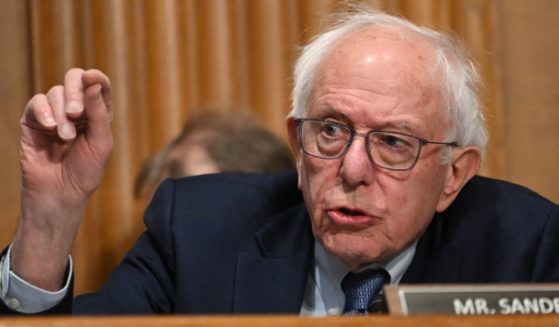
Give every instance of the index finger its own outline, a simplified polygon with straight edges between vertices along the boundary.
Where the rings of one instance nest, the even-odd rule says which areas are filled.
[[[64,85],[64,96],[65,102],[64,107],[64,111],[66,115],[72,118],[76,118],[80,116],[83,112],[84,108],[84,101],[83,97],[85,88],[83,84],[82,77],[84,70],[79,68],[72,68],[65,74]]]

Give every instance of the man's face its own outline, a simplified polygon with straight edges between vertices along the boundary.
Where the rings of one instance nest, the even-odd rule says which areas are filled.
[[[442,164],[444,145],[427,145],[422,148],[420,157],[413,169],[406,171],[391,171],[374,166],[368,157],[363,137],[356,137],[344,157],[337,159],[322,159],[298,153],[299,186],[303,193],[311,219],[314,236],[330,253],[339,257],[352,270],[371,262],[385,260],[417,240],[424,231],[437,210],[443,210],[440,199],[448,176],[449,166]],[[372,129],[400,132],[434,141],[447,141],[447,122],[439,92],[437,74],[432,71],[433,50],[430,45],[409,33],[382,30],[378,29],[358,31],[339,41],[321,64],[308,103],[306,118],[323,119],[352,126],[357,132],[364,133]]]

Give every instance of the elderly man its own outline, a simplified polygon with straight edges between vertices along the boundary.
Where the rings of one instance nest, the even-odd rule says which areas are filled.
[[[474,69],[457,46],[442,35],[386,14],[363,11],[350,14],[306,47],[296,65],[293,110],[286,122],[292,146],[297,155],[297,173],[265,175],[247,174],[211,175],[163,182],[145,215],[147,230],[99,292],[72,300],[71,284],[72,268],[69,254],[86,202],[100,181],[112,148],[110,83],[100,71],[69,70],[63,85],[31,99],[22,118],[22,163],[23,175],[22,214],[14,241],[4,253],[2,267],[3,312],[150,313],[292,313],[318,315],[364,312],[386,283],[483,283],[559,281],[559,207],[520,186],[476,176],[486,142],[486,134],[475,91],[477,79]]]

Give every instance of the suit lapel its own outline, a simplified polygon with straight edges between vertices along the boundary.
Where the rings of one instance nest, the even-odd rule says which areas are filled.
[[[452,283],[458,280],[459,267],[461,258],[458,244],[446,238],[444,227],[445,219],[441,215],[436,214],[428,228],[424,234],[419,240],[414,257],[404,276],[400,282],[402,284],[439,283]]]
[[[233,312],[238,313],[298,313],[302,304],[309,264],[312,260],[313,246],[313,240],[309,220],[304,205],[300,205],[274,218],[271,218],[269,223],[256,234],[261,253],[258,255],[246,253],[240,253],[238,257],[233,308]]]
[[[303,252],[286,258],[261,258],[241,253],[238,260],[233,309],[234,313],[294,313],[299,312],[302,302],[303,291],[305,286],[308,255]]]
[[[271,218],[269,223],[257,233],[257,238],[260,249],[260,255],[242,253],[238,256],[233,304],[233,313],[298,313],[302,304],[309,266],[312,261],[313,247],[313,240],[309,219],[304,205],[300,205],[274,218]],[[452,283],[458,280],[461,257],[458,244],[449,239],[445,236],[443,215],[437,214],[418,243],[414,257],[400,283],[405,284],[432,283]]]

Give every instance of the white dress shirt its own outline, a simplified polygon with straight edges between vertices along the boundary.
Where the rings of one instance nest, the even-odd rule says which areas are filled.
[[[349,270],[346,265],[337,258],[327,253],[323,246],[315,241],[314,256],[315,261],[314,266],[314,271],[309,272],[303,303],[300,314],[306,316],[318,316],[341,315],[345,302],[345,296],[341,288],[341,282]],[[374,263],[362,269],[381,267],[385,269],[391,277],[391,284],[398,284],[411,262],[415,253],[417,242],[416,242],[386,262]]]

